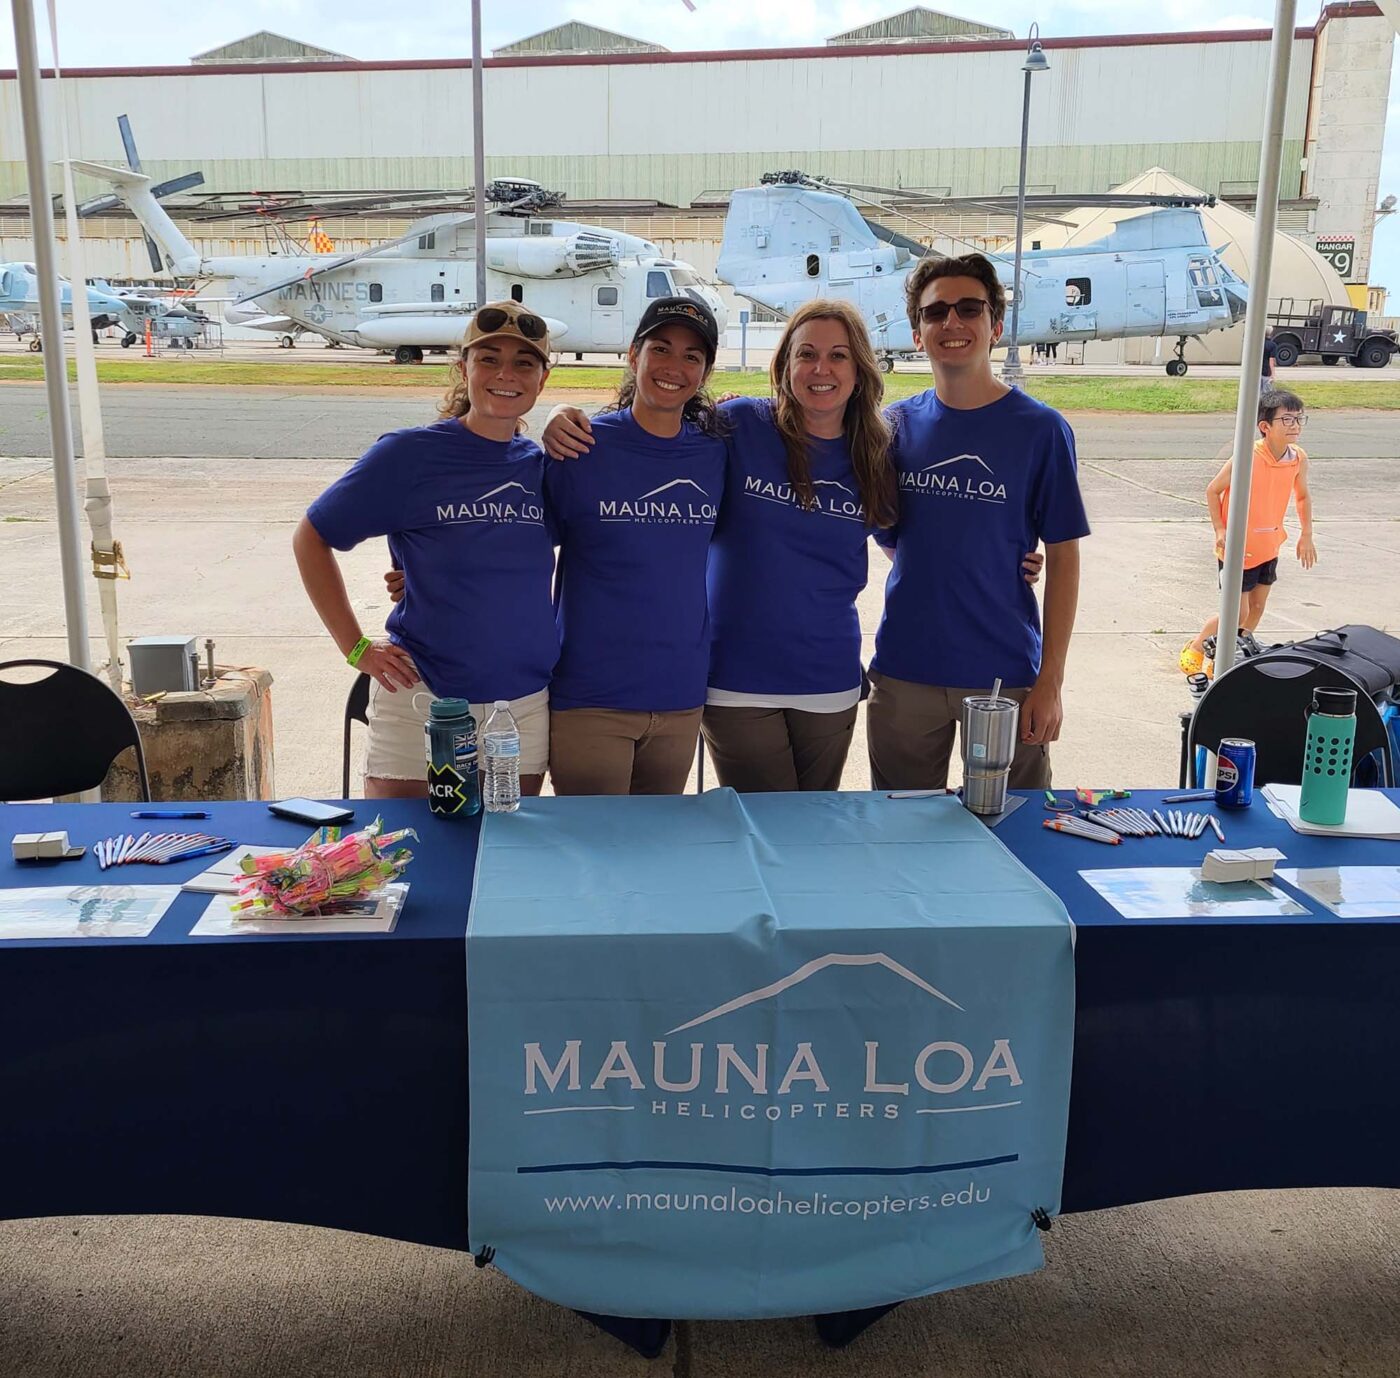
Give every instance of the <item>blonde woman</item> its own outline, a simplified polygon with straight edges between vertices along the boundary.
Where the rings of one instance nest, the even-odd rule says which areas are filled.
[[[868,539],[873,530],[894,525],[899,510],[894,472],[888,461],[889,429],[882,414],[883,382],[859,311],[842,300],[809,301],[794,313],[777,346],[770,368],[772,399],[735,398],[721,408],[730,428],[726,497],[710,552],[707,581],[712,633],[709,684],[702,728],[721,783],[741,791],[839,789],[862,691],[861,636],[856,600],[868,580]]]
[[[423,725],[431,696],[467,699],[480,724],[495,699],[508,700],[521,732],[521,792],[539,794],[548,761],[549,683],[559,652],[551,596],[554,546],[544,513],[541,450],[520,434],[522,419],[535,403],[549,375],[547,322],[512,301],[481,306],[468,327],[460,362],[437,423],[387,434],[310,506],[294,535],[294,550],[307,594],[347,662],[372,677],[365,788],[367,798],[425,796]],[[384,535],[403,582],[381,640],[366,637],[350,603],[334,553]]]

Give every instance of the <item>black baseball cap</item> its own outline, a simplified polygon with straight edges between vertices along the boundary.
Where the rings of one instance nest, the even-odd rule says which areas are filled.
[[[638,344],[649,335],[669,325],[678,324],[689,327],[700,337],[705,347],[708,363],[713,364],[716,358],[718,343],[718,327],[713,313],[703,302],[687,296],[671,296],[654,300],[648,305],[634,334],[632,344]]]

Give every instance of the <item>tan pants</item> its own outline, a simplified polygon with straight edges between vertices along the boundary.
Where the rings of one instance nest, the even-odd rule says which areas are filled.
[[[556,795],[681,794],[695,756],[701,708],[691,710],[654,712],[590,708],[550,710],[550,773]]]
[[[811,712],[794,709],[710,705],[705,708],[701,726],[721,785],[743,792],[798,791],[833,791],[839,789],[859,704],[838,712]]]
[[[991,688],[954,688],[924,685],[870,672],[872,690],[867,709],[867,734],[873,787],[877,789],[935,789],[947,786],[949,763],[964,697],[989,694]],[[1009,787],[1015,789],[1045,789],[1051,786],[1051,768],[1048,749],[1045,745],[1019,743],[1009,774]],[[1002,688],[1002,694],[1023,703],[1030,690]]]

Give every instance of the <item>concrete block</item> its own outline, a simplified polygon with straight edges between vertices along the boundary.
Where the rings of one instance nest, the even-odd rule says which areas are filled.
[[[258,667],[216,667],[217,681],[208,689],[166,695],[150,703],[128,701],[142,738],[153,799],[165,801],[275,798],[271,673]],[[136,800],[139,796],[139,783],[134,764],[116,763],[101,788],[105,800]]]

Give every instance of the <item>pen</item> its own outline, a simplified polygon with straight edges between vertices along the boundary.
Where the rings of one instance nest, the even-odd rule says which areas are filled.
[[[220,844],[205,846],[187,852],[178,852],[151,858],[151,864],[163,864],[206,856],[224,852],[232,849],[235,844],[231,840]]]
[[[1064,816],[1059,818],[1042,820],[1043,828],[1112,845],[1121,845],[1121,837],[1105,829]]]
[[[146,811],[135,811],[130,814],[131,818],[146,819],[207,819],[211,815],[206,811],[176,811],[148,810]]]
[[[1213,800],[1215,796],[1213,791],[1205,791],[1164,796],[1162,802],[1167,803],[1194,802],[1209,800]]]

